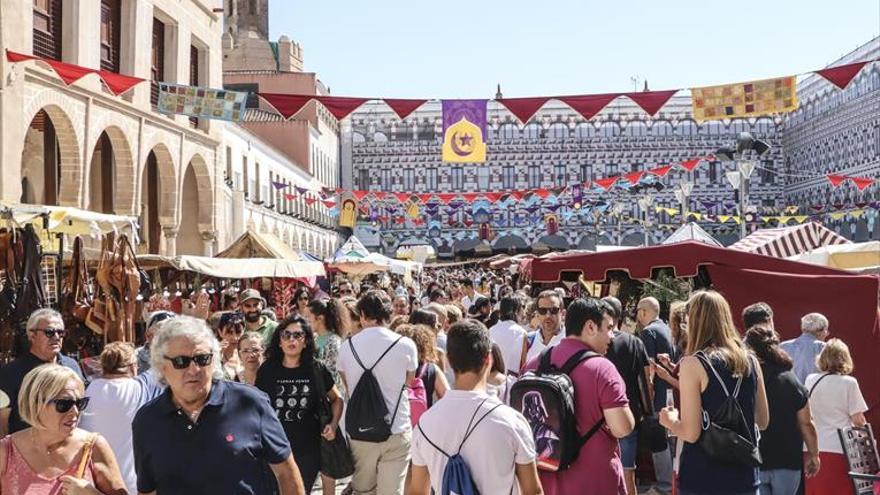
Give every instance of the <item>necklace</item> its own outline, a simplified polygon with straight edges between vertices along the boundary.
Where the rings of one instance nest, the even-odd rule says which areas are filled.
[[[36,429],[32,428],[31,433],[32,440],[34,444],[39,450],[43,452],[48,456],[49,456],[57,452],[64,444],[67,440],[63,440],[54,444],[54,447],[51,443],[44,446],[37,438]]]

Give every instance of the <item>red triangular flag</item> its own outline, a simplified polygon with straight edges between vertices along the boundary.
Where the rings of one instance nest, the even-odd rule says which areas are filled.
[[[837,187],[841,185],[844,181],[848,179],[848,177],[840,175],[832,174],[828,174],[826,177],[832,185],[832,186]]]
[[[97,73],[107,87],[113,94],[117,96],[126,92],[134,86],[145,80],[143,79],[119,74],[105,70],[96,71]]]
[[[393,193],[400,203],[405,203],[410,200],[411,195],[408,193]]]
[[[568,96],[556,97],[555,99],[563,102],[582,115],[585,119],[589,120],[598,113],[606,106],[620,95],[618,92],[613,94],[582,95],[576,96]]]
[[[851,177],[851,179],[858,189],[859,191],[863,191],[875,182],[875,180],[871,178]]]
[[[864,61],[820,70],[815,72],[836,86],[840,89],[845,89],[849,83],[869,61]]]
[[[386,196],[386,192],[377,191],[373,191],[371,194],[378,200],[384,200]]]
[[[41,61],[49,65],[64,82],[69,85],[75,82],[86,75],[96,72],[94,69],[90,69],[49,59],[41,59]]]
[[[313,96],[309,95],[294,95],[271,93],[257,93],[262,98],[276,110],[280,114],[286,119],[289,119],[301,111],[304,106],[310,102]]]
[[[517,190],[513,190],[515,191],[510,191],[510,196],[512,197],[517,201],[518,201],[522,200],[526,193],[523,191]]]
[[[468,204],[469,203],[473,203],[480,195],[477,193],[464,193],[466,194],[462,194],[462,196]]]
[[[295,194],[287,193],[285,195],[284,193],[284,198],[291,201],[296,199],[297,196]]]
[[[351,192],[359,202],[362,201],[369,193],[370,195],[370,191],[360,190],[355,190]]]
[[[437,194],[437,197],[445,204],[447,204],[459,195],[455,194],[457,193],[439,193],[441,194]]]
[[[522,124],[527,123],[534,115],[551,97],[528,97],[526,98],[504,98],[495,100],[503,105],[512,113],[517,117]]]
[[[689,172],[691,172],[696,168],[697,168],[703,159],[701,158],[697,158],[680,162],[680,166]]]
[[[8,61],[13,63],[26,61],[33,60],[39,60],[38,58],[30,55],[18,53],[7,49],[6,52],[6,56]]]
[[[409,116],[414,111],[427,101],[426,99],[395,99],[383,98],[383,100],[398,116],[402,120]]]
[[[396,218],[395,216],[394,222],[397,224],[404,224],[405,222],[405,218],[401,216],[397,216]]]
[[[621,178],[619,177],[613,177],[609,178],[598,179],[593,182],[602,188],[607,191]]]
[[[342,120],[368,100],[368,98],[352,97],[315,96],[313,98],[317,100],[329,110],[338,120]]]
[[[469,219],[464,219],[463,222],[465,226],[469,227],[473,225],[473,220]]]
[[[330,200],[323,200],[322,202],[326,208],[332,208],[336,206],[336,201]]]
[[[659,111],[678,90],[669,90],[665,91],[653,91],[626,93],[625,95],[651,116],[653,116]]]
[[[504,194],[502,193],[485,193],[484,196],[487,199],[492,203],[494,203],[500,200]]]
[[[313,205],[317,200],[317,198],[311,197],[306,197],[305,199],[305,203],[309,206]]]
[[[450,216],[447,221],[448,225],[453,226],[455,225],[457,221],[456,220],[454,217]]]
[[[672,165],[668,165],[659,167],[649,170],[648,172],[659,177],[664,177],[673,169]]]
[[[426,193],[422,194],[416,195],[423,204],[424,204],[428,203],[433,196],[433,194],[431,193]]]
[[[632,172],[628,174],[625,175],[626,180],[632,185],[634,185],[638,183],[641,179],[645,173],[646,172],[640,171],[636,171],[638,172]]]
[[[545,188],[540,188],[535,190],[532,192],[541,198],[546,199],[549,195],[549,190]]]

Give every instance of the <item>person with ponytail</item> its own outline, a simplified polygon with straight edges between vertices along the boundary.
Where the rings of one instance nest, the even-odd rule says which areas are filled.
[[[807,478],[815,476],[820,467],[817,434],[810,409],[808,391],[800,382],[792,370],[793,364],[791,357],[780,348],[779,336],[769,324],[757,324],[750,328],[745,335],[746,343],[761,364],[770,414],[770,424],[760,437],[760,451],[763,460],[760,475],[761,495],[794,494],[798,492],[802,470]],[[802,455],[802,447],[805,443],[808,455]]]
[[[742,380],[735,398],[743,414],[745,425],[754,425],[763,430],[769,425],[769,413],[761,368],[754,357],[750,355],[734,327],[729,305],[722,295],[714,291],[702,291],[694,294],[688,303],[689,338],[679,377],[681,408],[665,407],[660,412],[660,422],[684,443],[680,460],[678,494],[683,495],[722,493],[729,495],[757,495],[759,484],[759,468],[743,464],[729,464],[710,455],[699,441],[702,431],[703,410],[713,418],[727,399],[725,388],[733,395],[738,380]],[[754,431],[743,431],[739,435],[747,435],[757,442]]]

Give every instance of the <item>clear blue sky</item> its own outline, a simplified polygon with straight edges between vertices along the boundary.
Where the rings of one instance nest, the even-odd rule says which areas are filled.
[[[628,91],[633,87],[631,76],[649,80],[650,89],[659,90],[770,77],[818,69],[880,34],[880,0],[463,0],[444,2],[417,0],[270,0],[270,29],[273,40],[284,33],[304,46],[306,71],[315,71],[336,96],[459,98],[492,98],[498,81],[507,97]]]

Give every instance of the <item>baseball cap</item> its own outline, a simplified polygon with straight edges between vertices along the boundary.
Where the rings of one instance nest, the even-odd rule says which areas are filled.
[[[235,311],[231,311],[229,312],[223,313],[221,317],[220,316],[219,327],[221,328],[238,323],[244,323],[244,316],[241,312]]]
[[[242,291],[239,298],[240,303],[242,304],[247,301],[253,299],[257,299],[261,301],[264,306],[266,306],[266,301],[256,289],[247,289]]]

